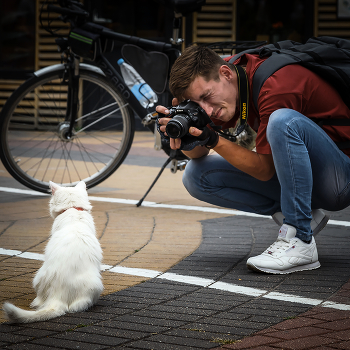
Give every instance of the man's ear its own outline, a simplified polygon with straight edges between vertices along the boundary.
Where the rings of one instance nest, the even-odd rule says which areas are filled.
[[[231,80],[233,77],[234,72],[226,65],[221,65],[219,69],[219,75],[222,76],[228,80]]]

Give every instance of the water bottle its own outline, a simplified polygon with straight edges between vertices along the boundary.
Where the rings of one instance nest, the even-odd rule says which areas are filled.
[[[123,78],[125,82],[140,103],[144,108],[151,107],[159,100],[156,94],[146,82],[142,78],[133,67],[128,64],[121,58],[118,61]]]

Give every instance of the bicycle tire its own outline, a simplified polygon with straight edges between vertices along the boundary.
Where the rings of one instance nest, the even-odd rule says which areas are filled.
[[[5,167],[13,177],[28,188],[45,193],[49,193],[49,180],[64,186],[72,186],[84,179],[88,188],[95,186],[103,181],[116,171],[123,162],[129,151],[133,140],[135,129],[134,117],[130,108],[116,87],[107,79],[99,68],[84,64],[80,64],[80,89],[78,117],[73,130],[73,137],[69,140],[65,140],[63,136],[67,129],[67,122],[64,122],[67,104],[67,82],[64,78],[65,65],[61,64],[45,68],[26,81],[14,92],[6,103],[0,114],[0,132],[1,138],[0,157]]]

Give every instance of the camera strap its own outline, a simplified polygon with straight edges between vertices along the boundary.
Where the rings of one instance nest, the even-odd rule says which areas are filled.
[[[237,129],[235,137],[236,136],[237,136],[245,129],[248,117],[249,96],[249,92],[248,79],[245,71],[242,67],[238,65],[234,65],[238,78],[239,101],[240,107],[240,124],[238,128]]]
[[[238,136],[246,129],[247,125],[248,114],[249,96],[249,92],[248,79],[245,70],[241,66],[237,65],[233,65],[237,74],[238,80],[237,78],[238,83],[240,112],[240,121],[239,125],[233,134],[223,132],[219,130],[222,127],[216,127],[211,124],[212,128],[216,131],[222,136],[234,142],[236,141]]]

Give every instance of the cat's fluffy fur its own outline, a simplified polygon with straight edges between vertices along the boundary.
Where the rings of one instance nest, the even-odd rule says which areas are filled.
[[[85,184],[82,180],[74,187],[62,187],[50,182],[52,196],[50,202],[50,213],[54,220],[49,241],[45,249],[44,263],[37,273],[33,281],[33,287],[38,295],[30,305],[37,310],[30,311],[21,309],[7,302],[2,306],[9,321],[13,323],[26,323],[47,320],[64,314],[68,312],[76,312],[85,310],[94,304],[99,297],[103,289],[100,270],[102,257],[102,251],[96,236],[94,221],[90,213],[92,207],[89,202]],[[82,208],[78,210],[74,208]]]

